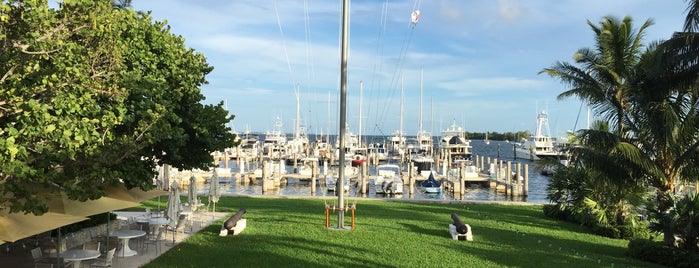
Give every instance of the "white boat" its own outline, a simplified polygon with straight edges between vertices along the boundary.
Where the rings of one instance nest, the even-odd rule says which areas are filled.
[[[383,143],[370,143],[368,148],[369,152],[369,159],[378,159],[378,161],[386,161],[388,158],[388,153]]]
[[[275,121],[275,125],[274,130],[266,132],[264,137],[263,150],[264,154],[272,158],[278,159],[283,157],[285,154],[287,139],[286,135],[282,129],[282,121],[278,116]]]
[[[401,158],[405,157],[407,151],[406,147],[407,143],[406,138],[403,133],[403,81],[401,77],[401,92],[400,107],[399,128],[394,135],[390,137],[390,154],[399,156]]]
[[[300,103],[300,93],[297,87],[296,92],[296,115],[294,131],[294,136],[291,140],[287,142],[285,150],[286,154],[285,159],[286,157],[287,164],[292,165],[299,162],[302,158],[306,157],[307,151],[309,147],[309,141],[306,128],[301,122]]]
[[[553,140],[549,134],[548,116],[546,112],[542,111],[537,117],[537,128],[535,134],[522,143],[522,144],[515,147],[516,158],[523,158],[533,160],[539,160],[543,158],[549,158],[560,159],[566,156],[565,154],[555,149]]]
[[[326,176],[326,180],[325,180],[327,191],[336,191],[337,187],[337,177],[334,175],[330,174]],[[343,187],[345,192],[349,191],[350,182],[349,177],[345,176],[345,181]]]
[[[262,166],[264,166],[265,170],[264,171],[265,175],[275,177],[282,176],[283,174],[287,174],[287,172],[285,168],[285,164],[283,160],[275,160],[273,161],[267,161],[264,165],[260,165],[260,166],[253,170],[253,175],[256,177],[262,177],[263,173]],[[216,173],[220,175],[222,173]]]
[[[357,152],[360,148],[359,141],[357,135],[350,132],[346,132],[344,136],[345,148],[344,146],[345,156],[347,158],[352,158]],[[340,148],[339,139],[337,139],[334,148],[338,148],[335,151],[335,157],[339,159],[339,152]]]
[[[310,177],[314,174],[314,168],[316,169],[315,174],[319,174],[319,159],[317,158],[311,157],[301,158],[302,166],[301,164],[298,168],[297,174]]]
[[[260,142],[257,136],[253,134],[247,129],[241,136],[241,141],[240,148],[239,157],[248,158],[257,158],[260,151]]]
[[[412,156],[411,162],[413,163],[415,171],[418,176],[426,177],[429,176],[432,171],[434,163],[434,159],[429,155],[422,153],[418,153],[418,154]]]
[[[377,166],[377,173],[376,177],[374,181],[375,193],[378,194],[403,194],[403,181],[401,176],[400,167],[394,164],[384,164]]]
[[[330,153],[332,152],[332,148],[331,148],[329,143],[321,139],[320,139],[315,142],[313,149],[313,157],[315,157],[321,160],[323,160],[327,158],[330,158]]]
[[[466,132],[460,127],[456,125],[455,120],[449,129],[448,128],[442,132],[442,135],[440,140],[439,147],[440,152],[444,157],[448,156],[452,163],[460,161],[465,161],[470,160],[472,155],[471,150],[470,140],[466,139]]]
[[[417,140],[419,148],[419,151],[423,152],[425,154],[429,155],[433,155],[434,151],[434,144],[432,136],[430,133],[424,131],[420,131],[417,136]]]
[[[434,163],[433,154],[433,149],[434,147],[432,135],[427,132],[422,130],[422,106],[423,84],[423,75],[421,69],[420,88],[419,123],[418,131],[416,138],[416,144],[411,147],[418,150],[416,151],[410,151],[410,144],[408,145],[411,156],[411,160],[414,164],[418,175],[425,176],[429,175],[428,172],[431,172]]]
[[[390,153],[394,155],[398,155],[401,156],[405,154],[406,152],[406,137],[401,134],[403,133],[397,132],[396,134],[390,137]]]

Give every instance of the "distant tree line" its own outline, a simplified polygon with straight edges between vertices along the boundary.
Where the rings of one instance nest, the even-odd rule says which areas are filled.
[[[528,139],[531,134],[529,131],[518,131],[516,132],[506,132],[502,133],[496,132],[487,132],[488,138],[490,140],[507,141],[511,141],[516,142],[524,139],[524,140]],[[467,132],[467,138],[474,140],[485,140],[486,136],[486,132]]]

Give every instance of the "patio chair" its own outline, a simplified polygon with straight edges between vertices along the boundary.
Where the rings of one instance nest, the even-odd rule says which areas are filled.
[[[99,241],[90,241],[83,244],[83,250],[95,250],[101,252],[100,250],[101,242]]]
[[[31,250],[31,252],[32,258],[34,262],[35,266],[40,265],[49,264],[50,264],[52,268],[54,264],[61,264],[64,268],[67,263],[62,259],[64,258],[52,258],[43,256],[43,253],[40,247],[37,247]]]
[[[115,254],[116,248],[113,248],[107,252],[104,258],[99,258],[94,260],[90,265],[90,267],[110,267],[112,266],[112,262]]]
[[[153,236],[150,237],[144,241],[144,246],[147,251],[151,244],[155,247],[157,255],[158,254],[159,255],[161,251],[161,244],[162,238],[164,231],[162,228],[157,231],[157,235],[153,237]]]
[[[151,231],[150,224],[147,222],[137,222],[138,227],[139,226],[138,230],[141,230],[146,232],[146,235],[141,237],[134,238],[139,245],[139,247],[143,247],[143,244],[148,237],[152,236]]]
[[[49,261],[49,259],[43,256],[43,253],[41,248],[39,247],[35,247],[37,248],[33,248],[31,251],[32,258],[35,263],[39,262],[40,263],[45,263]]]
[[[173,232],[173,245],[175,242],[176,238],[176,234],[179,232],[184,233],[185,229],[185,228],[187,225],[187,215],[180,214],[178,218],[178,221],[175,227],[167,227],[168,229],[166,230]]]
[[[119,248],[119,247],[121,244],[121,240],[116,237],[112,236],[108,237],[107,236],[108,248],[106,248],[105,257],[107,252],[110,250]]]

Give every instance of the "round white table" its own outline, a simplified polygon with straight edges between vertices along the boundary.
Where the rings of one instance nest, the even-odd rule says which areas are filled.
[[[125,257],[134,256],[138,254],[138,252],[131,249],[129,245],[129,239],[143,236],[147,235],[145,231],[137,230],[118,230],[113,232],[109,233],[109,236],[113,236],[118,238],[122,240],[123,245],[116,253],[117,256],[121,256]]]
[[[151,234],[156,234],[159,228],[162,228],[163,225],[167,225],[169,223],[169,219],[162,217],[158,217],[154,218],[150,218],[149,217],[148,222],[151,227]]]
[[[59,254],[50,254],[51,257],[55,257],[60,256],[63,260],[71,262],[71,266],[76,268],[80,268],[81,262],[83,260],[95,259],[99,257],[101,253],[99,251],[95,250],[72,249],[64,251]]]
[[[150,224],[159,225],[164,225],[170,222],[169,221],[167,218],[160,217],[156,217],[158,218],[149,218],[148,221]]]

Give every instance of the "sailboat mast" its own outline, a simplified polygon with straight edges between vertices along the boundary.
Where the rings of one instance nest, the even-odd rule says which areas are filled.
[[[330,144],[329,137],[331,132],[330,131],[331,113],[331,94],[332,93],[328,92],[327,111],[327,116],[326,129],[327,133],[326,137],[326,141],[328,145]]]
[[[359,103],[359,121],[358,119],[359,124],[358,129],[358,144],[361,148],[362,146],[362,111],[363,87],[363,81],[360,81]]]
[[[299,139],[300,137],[300,92],[297,84],[296,91],[296,116],[295,129],[295,133],[294,135],[295,139]]]
[[[423,71],[421,68],[420,83],[420,95],[419,99],[420,103],[419,108],[419,120],[418,137],[419,139],[419,135],[422,131],[422,116],[423,112],[422,108],[423,88]]]
[[[401,86],[400,105],[400,110],[399,123],[398,136],[401,137],[403,136],[403,97],[404,91],[403,76],[401,76]]]

